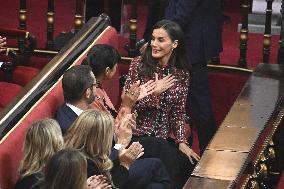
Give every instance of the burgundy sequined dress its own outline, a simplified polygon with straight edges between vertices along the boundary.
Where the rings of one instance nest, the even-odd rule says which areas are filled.
[[[176,143],[180,143],[182,142],[187,143],[185,132],[185,120],[186,112],[185,108],[189,82],[190,77],[188,72],[184,70],[179,69],[172,67],[160,67],[158,66],[155,71],[158,75],[159,79],[161,79],[170,74],[174,75],[176,80],[177,80],[174,85],[166,91],[162,93],[158,96],[150,95],[142,99],[136,103],[135,108],[138,114],[137,120],[137,124],[136,129],[133,134],[136,136],[151,136],[160,137],[164,139],[173,138]],[[151,79],[142,75],[141,70],[141,57],[137,57],[132,61],[126,82],[126,91],[135,81],[140,80],[142,85]]]

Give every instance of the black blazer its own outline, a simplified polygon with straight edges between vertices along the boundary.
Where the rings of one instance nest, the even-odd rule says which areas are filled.
[[[112,148],[111,151],[110,158],[113,162],[114,165],[111,171],[112,179],[115,186],[122,189],[124,185],[127,184],[127,188],[138,188],[142,188],[138,186],[144,186],[149,184],[155,181],[160,184],[167,185],[165,186],[172,184],[166,172],[164,167],[160,165],[160,163],[156,160],[152,158],[149,159],[147,158],[141,161],[140,160],[136,160],[130,169],[130,176],[128,170],[124,167],[120,165],[118,157],[118,150]],[[70,108],[65,104],[57,110],[57,119],[63,132],[65,133],[75,120],[79,116]],[[98,168],[92,160],[88,159],[87,173],[88,177],[101,174]],[[131,183],[128,183],[129,179],[129,175]]]
[[[57,110],[56,119],[58,122],[61,128],[63,136],[67,131],[70,126],[71,126],[78,116],[73,110],[64,103],[61,107]]]
[[[73,110],[64,103],[61,107],[57,110],[56,119],[58,122],[62,131],[63,135],[66,134],[66,133],[70,126],[71,126],[78,116]],[[113,147],[111,152],[110,159],[113,160],[114,160],[118,158],[118,151],[115,149]]]
[[[19,179],[16,184],[15,187],[15,189],[38,189],[39,187],[39,178],[42,177],[42,174],[38,173],[34,173],[34,174],[29,175],[22,178],[19,178]]]
[[[217,56],[222,50],[222,15],[221,4],[220,0],[170,0],[166,9],[165,18],[177,22],[182,28],[184,32],[185,36],[185,41],[187,50],[187,54],[190,61],[193,64],[206,61],[213,57]]]

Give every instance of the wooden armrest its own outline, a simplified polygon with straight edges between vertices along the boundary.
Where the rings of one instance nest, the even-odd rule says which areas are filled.
[[[23,38],[24,40],[23,46],[19,46],[19,49],[23,49],[31,52],[32,51],[36,48],[37,44],[35,36],[33,35],[29,32],[25,30],[14,29],[8,28],[0,27],[0,35],[3,36],[10,38]]]

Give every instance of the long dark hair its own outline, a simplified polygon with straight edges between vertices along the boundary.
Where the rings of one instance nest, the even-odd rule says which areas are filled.
[[[154,25],[152,30],[162,28],[166,31],[170,38],[172,42],[173,41],[177,40],[178,41],[178,45],[177,46],[173,51],[169,60],[169,66],[171,67],[175,67],[179,69],[182,69],[190,71],[191,67],[188,61],[185,44],[184,35],[184,34],[180,26],[176,23],[172,21],[164,19],[158,22]],[[147,48],[142,56],[142,74],[147,75],[145,76],[153,77],[158,61],[152,57],[152,49],[149,41]]]

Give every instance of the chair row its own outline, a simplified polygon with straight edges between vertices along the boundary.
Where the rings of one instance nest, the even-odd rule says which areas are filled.
[[[88,51],[94,44],[103,43],[111,44],[117,48],[117,33],[115,29],[108,26],[110,21],[105,21],[104,18],[99,18],[97,21],[91,20],[74,38],[66,47],[66,48],[53,59],[50,62],[20,93],[0,114],[0,133],[2,138],[0,148],[0,187],[3,189],[9,189],[13,187],[18,177],[18,173],[17,171],[22,155],[22,145],[26,130],[33,121],[49,117],[54,117],[57,109],[64,102],[61,85],[62,74],[71,66],[76,64],[80,64]],[[116,102],[118,98],[118,77],[115,78],[104,85],[110,94],[114,94],[110,97]],[[98,23],[100,19],[102,19],[101,23]],[[113,87],[117,83],[117,88]],[[8,116],[12,117],[10,120]]]

